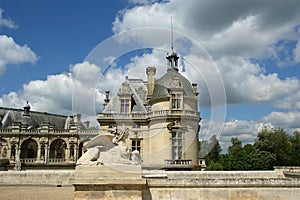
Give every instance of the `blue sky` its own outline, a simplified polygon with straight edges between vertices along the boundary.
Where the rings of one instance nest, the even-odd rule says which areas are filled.
[[[199,85],[200,97],[200,107],[203,119],[202,125],[203,135],[212,121],[209,89],[215,89],[214,81],[216,77],[212,68],[213,62],[217,67],[222,78],[226,95],[226,108],[224,128],[219,137],[224,149],[229,143],[231,137],[236,136],[241,138],[245,143],[254,141],[258,130],[263,125],[285,128],[290,133],[300,129],[300,63],[300,3],[295,0],[238,1],[234,0],[189,0],[151,1],[141,0],[95,1],[74,1],[2,0],[0,4],[0,106],[22,108],[28,99],[33,110],[70,115],[74,113],[74,107],[79,107],[79,102],[74,106],[74,84],[77,88],[78,100],[91,94],[91,101],[81,100],[81,108],[85,118],[91,120],[95,120],[95,114],[102,106],[105,89],[114,90],[116,84],[124,81],[124,76],[145,78],[144,70],[146,63],[162,65],[157,78],[164,73],[165,52],[157,49],[168,49],[170,45],[170,35],[160,30],[170,28],[170,17],[173,17],[174,30],[182,34],[175,34],[175,50],[186,60],[198,67],[196,71],[207,76],[207,80],[213,80],[205,87],[205,78],[198,76],[187,64],[183,74]],[[136,43],[143,47],[147,47],[154,43],[157,48],[151,51],[139,51],[123,55],[119,58],[109,56],[104,59],[107,65],[117,58],[105,75],[98,79],[106,66],[84,61],[96,46],[116,34],[136,28],[145,29],[146,31],[129,35],[121,34],[119,43],[126,45]],[[212,60],[200,53],[188,39],[191,39],[205,49]],[[148,34],[147,27],[157,29],[156,34]],[[83,111],[85,103],[95,105]],[[115,47],[108,49],[107,53],[112,52]]]

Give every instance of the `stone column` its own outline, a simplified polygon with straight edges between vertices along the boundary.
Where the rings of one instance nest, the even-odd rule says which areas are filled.
[[[74,151],[74,162],[76,163],[77,162],[77,158],[79,149],[77,144],[75,144]]]
[[[49,164],[49,157],[50,153],[49,155],[50,148],[49,150],[50,146],[51,145],[45,145],[45,163],[48,164]]]
[[[38,143],[37,154],[37,162],[43,162],[40,157],[41,157],[41,145],[42,144]]]
[[[70,161],[70,147],[69,143],[66,143],[65,156],[66,162],[69,163]]]

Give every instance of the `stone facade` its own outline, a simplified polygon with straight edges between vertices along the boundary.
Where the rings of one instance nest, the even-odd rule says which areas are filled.
[[[83,153],[83,142],[93,137],[98,134],[99,130],[88,130],[85,124],[81,122],[79,113],[71,117],[31,111],[25,105],[24,110],[9,108],[0,108],[1,125],[0,134],[0,159],[9,159],[10,167],[11,168],[18,170],[30,168],[74,168],[77,160]]]
[[[0,126],[0,157],[9,159],[11,165],[18,169],[18,163],[22,163],[23,167],[35,167],[74,166],[77,160],[83,153],[84,143],[99,134],[106,135],[113,135],[113,131],[123,128],[129,129],[129,136],[125,142],[132,152],[137,150],[141,156],[143,168],[154,169],[191,169],[198,165],[198,137],[200,117],[198,110],[198,97],[197,84],[191,84],[188,79],[178,72],[178,55],[173,51],[167,56],[168,66],[164,75],[159,78],[155,77],[156,67],[146,67],[147,80],[125,78],[117,93],[110,99],[110,91],[106,92],[105,102],[103,112],[97,114],[97,119],[100,124],[100,130],[89,130],[86,123],[82,123],[78,114],[71,117],[31,111],[28,102],[24,109],[0,108],[1,121]]]
[[[118,129],[124,126],[129,129],[129,136],[126,142],[128,146],[131,146],[132,151],[137,150],[140,152],[143,162],[142,163],[143,168],[155,169],[159,168],[190,169],[194,166],[198,165],[198,137],[200,117],[198,110],[198,97],[197,84],[191,84],[188,79],[178,72],[178,55],[172,51],[167,57],[168,63],[168,68],[165,74],[157,80],[155,76],[156,70],[155,66],[146,68],[147,80],[125,78],[117,93],[110,99],[108,91],[104,104],[105,108],[97,117],[101,127],[101,131],[108,134],[116,128]]]

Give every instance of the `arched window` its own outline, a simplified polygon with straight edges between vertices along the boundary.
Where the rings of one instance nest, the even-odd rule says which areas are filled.
[[[60,139],[57,139],[53,141],[50,146],[50,151],[49,158],[61,159],[65,159],[66,142],[64,140]]]
[[[36,141],[32,139],[28,139],[24,141],[21,146],[21,151],[20,158],[36,158],[37,156],[38,145]]]

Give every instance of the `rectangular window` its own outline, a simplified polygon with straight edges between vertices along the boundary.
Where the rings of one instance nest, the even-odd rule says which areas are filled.
[[[181,109],[181,94],[172,94],[172,100],[171,105],[172,103],[172,109]]]
[[[130,107],[129,103],[130,105],[129,99],[121,99],[121,113],[129,113],[129,105]]]
[[[133,151],[136,150],[140,152],[141,152],[141,140],[132,140],[132,146],[131,150]]]
[[[182,159],[182,131],[178,130],[180,131],[173,131],[172,134],[172,159],[174,160],[178,160]]]

